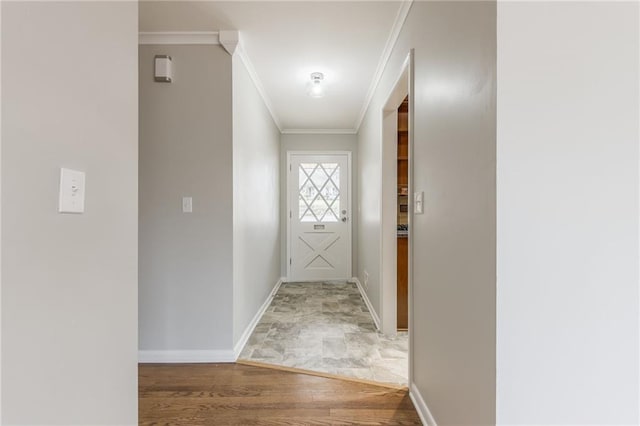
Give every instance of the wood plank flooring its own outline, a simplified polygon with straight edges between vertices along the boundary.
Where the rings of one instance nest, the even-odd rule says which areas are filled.
[[[139,425],[353,425],[421,425],[420,421],[407,392],[372,385],[237,364],[140,364],[139,369]]]

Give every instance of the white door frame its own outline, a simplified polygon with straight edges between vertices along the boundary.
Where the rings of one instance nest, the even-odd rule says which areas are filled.
[[[348,245],[347,254],[347,276],[345,279],[351,279],[352,273],[352,241],[353,215],[354,217],[353,206],[352,175],[352,155],[351,151],[297,151],[287,151],[286,193],[287,193],[286,209],[284,213],[287,224],[286,249],[287,257],[287,281],[291,281],[291,260],[292,256],[291,249],[291,219],[290,212],[292,212],[292,204],[290,187],[291,165],[291,157],[297,155],[307,156],[320,155],[346,155],[347,159],[348,177],[347,185],[349,197],[348,206],[348,220],[349,224],[347,241]]]
[[[409,336],[411,345],[412,318],[412,245],[413,187],[413,100],[412,85],[413,49],[407,57],[381,111],[382,123],[381,161],[382,165],[380,188],[380,281],[381,309],[380,316],[382,333],[393,336],[397,333],[397,203],[388,203],[390,199],[397,199],[397,110],[405,97],[409,94],[409,140],[408,219],[409,228],[408,237],[409,256],[408,260],[409,314]]]

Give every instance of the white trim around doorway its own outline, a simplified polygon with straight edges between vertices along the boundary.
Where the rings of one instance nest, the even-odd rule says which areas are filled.
[[[379,203],[380,219],[380,275],[379,279],[381,304],[380,315],[382,333],[389,335],[395,335],[397,331],[397,240],[397,218],[396,203],[390,203],[386,200],[397,198],[397,109],[408,94],[410,96],[409,131],[409,162],[408,209],[409,231],[408,235],[409,255],[411,257],[412,229],[411,223],[413,206],[412,199],[412,131],[411,126],[412,102],[410,77],[410,70],[412,62],[412,52],[406,58],[380,112],[382,121],[382,141],[380,149],[381,166],[380,197]],[[411,276],[409,272],[409,291],[411,291]],[[409,306],[409,322],[411,315],[411,306]],[[411,258],[407,267],[411,270]]]

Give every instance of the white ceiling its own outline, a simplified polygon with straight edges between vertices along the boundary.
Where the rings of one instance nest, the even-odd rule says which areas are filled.
[[[407,2],[397,1],[226,1],[144,1],[140,3],[140,32],[170,31],[202,31],[239,30],[243,49],[252,64],[277,123],[284,132],[303,130],[354,131],[358,126],[365,106],[368,102],[372,84],[376,81],[381,62],[383,63],[405,15]],[[306,94],[311,72],[321,72],[325,74],[326,95],[322,98],[311,98]]]

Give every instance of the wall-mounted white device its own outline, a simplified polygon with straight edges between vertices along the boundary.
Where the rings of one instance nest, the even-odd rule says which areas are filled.
[[[183,197],[182,202],[182,209],[183,213],[192,213],[193,211],[193,206],[192,197]]]
[[[84,213],[85,187],[85,172],[61,168],[60,178],[59,199],[59,213]]]
[[[155,55],[154,80],[157,82],[172,83],[172,58],[167,55]]]
[[[424,192],[415,192],[414,195],[414,214],[423,214],[424,212]]]

